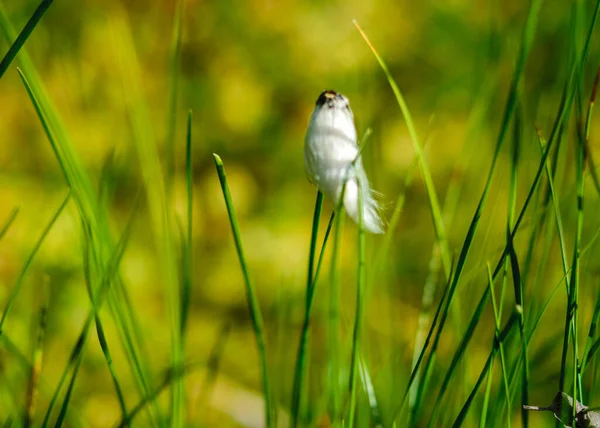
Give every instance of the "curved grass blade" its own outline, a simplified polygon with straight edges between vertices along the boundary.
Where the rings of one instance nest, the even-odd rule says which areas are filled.
[[[422,144],[421,144],[416,132],[409,109],[399,88],[392,76],[386,64],[355,19],[353,23],[370,49],[377,60],[387,79],[391,87],[405,119],[406,123],[423,176],[429,200],[431,212],[437,239],[440,246],[443,266],[446,278],[448,278],[451,270],[451,257],[442,215],[432,176],[425,158]]]
[[[95,322],[98,340],[107,364],[115,389],[120,409],[123,415],[127,414],[127,409],[125,401],[125,395],[118,380],[109,347],[106,338],[100,317],[97,313],[95,317]]]
[[[14,59],[45,13],[53,2],[53,0],[42,0],[12,45],[0,63],[0,79],[4,74]]]
[[[272,399],[266,352],[266,343],[264,331],[264,327],[262,315],[253,282],[251,280],[243,248],[236,214],[227,182],[227,178],[222,160],[217,154],[213,154],[214,161],[220,182],[232,230],[237,253],[245,283],[247,302],[253,325],[259,356],[261,368],[263,392],[265,396],[265,416],[266,426],[269,428],[276,426],[276,415]]]
[[[446,304],[442,313],[438,329],[433,343],[431,352],[424,369],[423,379],[427,378],[432,365],[435,359],[438,344],[448,315],[448,311],[457,287],[479,223],[490,189],[500,151],[503,145],[509,124],[515,111],[520,83],[536,29],[538,12],[541,6],[541,0],[533,0],[530,6],[523,34],[519,55],[513,76],[503,117],[486,183],[462,247],[455,271],[453,275]],[[420,405],[419,399],[415,404],[413,415],[413,420]],[[416,395],[423,398],[422,391]]]
[[[114,250],[106,220],[102,215],[90,178],[75,151],[58,113],[47,94],[43,85],[25,49],[21,49],[19,60],[23,70],[17,69],[50,143],[66,181],[69,186],[83,222],[89,225],[94,237],[93,243],[96,248],[95,252],[100,255],[105,264],[102,270],[110,270],[109,264]],[[136,385],[143,396],[149,392],[149,382],[142,356],[139,351],[138,339],[133,337],[130,329],[135,328],[135,322],[131,314],[119,299],[108,298],[108,301],[123,345],[127,354],[129,366],[134,376]],[[2,7],[0,5],[0,28],[3,32],[6,39],[11,40],[14,36],[14,31]],[[157,421],[161,419],[159,407],[154,403],[148,410],[153,425],[157,426]],[[98,273],[95,282],[99,284],[104,284],[103,273]],[[115,284],[117,290],[123,286],[118,280]]]
[[[111,259],[102,279],[102,285],[97,295],[96,299],[92,299],[92,307],[89,312],[75,345],[72,350],[67,364],[60,378],[47,408],[43,423],[44,427],[48,424],[55,404],[69,373],[74,369],[76,363],[84,349],[87,339],[89,330],[108,293],[110,284],[117,271],[132,230],[134,215],[131,216]],[[110,369],[111,365],[109,360],[107,360]],[[102,342],[100,337],[98,341]],[[117,389],[118,395],[120,389]],[[116,380],[116,377],[112,379]]]
[[[2,335],[3,326],[14,301],[19,292],[25,276],[27,273],[38,251],[52,228],[67,205],[71,196],[70,191],[54,215],[41,234],[27,258],[16,282],[12,289],[1,318],[0,319],[0,335]]]

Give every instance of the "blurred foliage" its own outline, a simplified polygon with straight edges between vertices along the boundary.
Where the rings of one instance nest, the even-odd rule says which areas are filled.
[[[394,1],[186,0],[176,140],[176,172],[173,203],[182,221],[185,213],[185,122],[187,109],[193,110],[194,202],[194,285],[186,348],[187,360],[204,360],[226,324],[232,324],[211,406],[202,402],[203,371],[191,373],[187,383],[191,422],[221,427],[233,423],[235,413],[247,416],[262,411],[243,391],[258,388],[258,364],[241,280],[225,210],[210,154],[217,151],[225,161],[245,245],[267,323],[271,363],[276,369],[276,393],[282,405],[288,406],[297,338],[303,309],[305,274],[315,189],[305,179],[302,138],[319,91],[332,87],[350,97],[360,136],[369,126],[374,132],[364,153],[367,172],[391,211],[415,156],[399,108],[378,65],[352,24],[356,18],[391,67],[413,113],[442,200],[454,175],[462,184],[454,223],[448,227],[451,249],[458,251],[484,183],[528,4],[521,1]],[[142,185],[115,52],[114,21],[124,17],[128,20],[142,71],[142,88],[161,151],[167,134],[168,56],[175,1],[56,0],[26,45],[92,177],[97,180],[111,155],[115,177],[108,207],[115,237],[123,230]],[[5,219],[16,205],[22,210],[0,246],[0,302],[4,302],[30,249],[65,194],[66,185],[39,122],[13,65],[0,82],[0,219]],[[371,274],[365,343],[375,382],[390,402],[403,393],[410,366],[415,330],[434,237],[425,190],[417,172],[384,271]],[[74,207],[69,208],[45,241],[5,328],[26,355],[31,349],[42,278],[50,277],[51,294],[43,371],[44,383],[55,385],[89,308],[82,272],[81,230]],[[522,90],[523,145],[520,202],[524,198],[539,159],[534,124],[548,133],[567,68],[568,7],[561,2],[545,2]],[[145,202],[141,203],[121,271],[136,310],[153,375],[159,380],[167,370],[169,342],[164,295]],[[500,168],[482,225],[486,238],[477,239],[462,288],[461,311],[453,313],[455,326],[464,325],[485,282],[485,262],[498,256],[505,231],[508,175],[505,162]],[[119,418],[119,407],[96,339],[88,349],[76,386],[74,412],[90,426],[109,426]],[[547,402],[547,388],[558,374],[559,352],[554,350],[532,369],[531,397],[533,402]],[[347,223],[344,249],[345,317],[352,317],[354,301],[355,225]],[[534,360],[548,339],[562,334],[551,326],[564,318],[564,308],[556,300],[531,346]],[[488,330],[478,333],[467,359],[479,368],[487,356],[493,323],[490,312]],[[3,2],[16,28],[21,28],[37,5],[35,0]],[[325,365],[319,321],[325,310],[326,287],[317,297],[314,372]],[[553,252],[555,270],[546,272],[531,299],[546,296],[562,278],[558,252]],[[583,286],[597,291],[599,259],[591,256],[584,260]],[[565,206],[573,205],[574,181],[568,171],[560,183]],[[450,356],[457,339],[450,330],[442,337],[441,354]],[[597,36],[591,45],[590,64],[598,64],[600,49]],[[374,259],[381,240],[369,237],[369,258]],[[117,372],[129,378],[115,342]],[[594,302],[582,301],[584,327]],[[597,117],[592,124],[592,145],[599,135]],[[596,196],[586,206],[587,213],[599,209]],[[23,373],[4,374],[17,386]],[[565,224],[573,224],[574,211],[564,211]],[[131,380],[129,406],[138,402]],[[585,72],[590,86],[596,69],[592,66]],[[41,389],[40,409],[49,399]],[[332,210],[329,203],[323,213],[323,222]],[[569,150],[566,171],[573,169]],[[597,220],[585,230],[596,231]],[[114,335],[106,325],[109,342]],[[478,368],[467,376],[477,377]]]

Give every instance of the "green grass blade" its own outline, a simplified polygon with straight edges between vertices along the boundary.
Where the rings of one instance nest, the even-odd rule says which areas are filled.
[[[15,58],[17,54],[31,34],[45,13],[53,2],[53,0],[42,0],[12,45],[0,63],[0,77],[1,79],[10,65]]]
[[[586,135],[589,130],[585,129],[578,136],[578,144],[575,158],[576,162],[575,173],[576,177],[577,203],[576,209],[577,213],[576,230],[571,270],[570,285],[568,292],[568,300],[565,318],[565,326],[559,383],[559,391],[563,392],[566,378],[566,363],[570,328],[572,324],[573,346],[573,386],[572,395],[573,399],[578,398],[578,387],[581,383],[578,371],[579,360],[578,349],[578,319],[577,315],[579,279],[579,264],[581,252],[581,241],[583,222],[584,184],[584,170],[586,146]],[[596,6],[590,27],[587,34],[585,45],[578,64],[580,74],[587,58],[588,49],[600,8],[600,0],[596,2]],[[595,89],[592,89],[592,100],[595,96]],[[576,405],[573,409],[573,418],[575,417]]]
[[[474,311],[473,315],[463,335],[443,380],[440,387],[440,391],[437,397],[431,412],[431,417],[428,426],[433,426],[439,412],[443,397],[446,392],[455,369],[456,369],[460,359],[466,350],[467,346],[473,335],[475,329],[481,317],[489,296],[489,288],[486,288],[486,291],[483,295]]]
[[[76,360],[72,376],[63,401],[55,426],[55,428],[61,428],[66,418],[68,408],[73,391],[76,379],[83,360],[83,354],[79,354],[79,356]]]
[[[479,223],[489,192],[496,167],[498,157],[507,133],[510,121],[515,111],[517,101],[518,91],[535,32],[538,12],[541,6],[541,0],[533,0],[530,6],[522,38],[520,51],[511,84],[507,101],[490,168],[483,191],[462,247],[450,287],[448,299],[441,317],[439,326],[432,346],[432,350],[424,369],[424,378],[428,374],[435,359],[438,343],[448,315],[448,311],[457,287]],[[413,414],[418,410],[420,402],[416,401]],[[423,397],[422,393],[417,395]]]
[[[11,291],[4,310],[0,319],[0,336],[2,333],[4,324],[9,313],[13,303],[19,292],[24,279],[37,253],[44,241],[70,200],[71,194],[69,193],[61,204],[59,208],[49,222],[36,242],[33,248],[29,254]]]
[[[528,412],[522,407],[529,403],[528,393],[529,383],[529,371],[528,348],[528,343],[525,328],[523,297],[523,288],[518,259],[514,245],[514,241],[509,231],[507,231],[507,242],[515,293],[516,312],[519,316],[519,320],[518,324],[521,341],[522,373],[522,386],[521,411],[522,425],[524,428],[528,426]]]
[[[314,294],[314,264],[319,225],[323,200],[323,194],[317,190],[312,226],[311,237],[309,248],[309,254],[308,269],[306,291],[305,314],[296,363],[292,392],[292,400],[290,410],[291,425],[293,428],[297,427],[299,415],[301,394],[306,363],[306,357],[311,308]]]
[[[585,136],[585,151],[584,156],[589,162],[589,167],[593,181],[596,185],[597,178],[595,178],[595,166],[591,160],[591,156],[589,150],[589,138],[591,118],[600,77],[600,67],[597,72],[593,86],[587,113],[585,128],[584,132]],[[581,375],[582,375],[587,363],[587,357],[594,335],[598,318],[600,315],[600,296],[598,296],[592,317],[592,321],[590,327],[581,364]],[[596,188],[600,193],[600,185]]]
[[[95,250],[102,260],[110,260],[113,250],[106,218],[103,218],[98,207],[97,198],[88,175],[80,161],[65,130],[59,115],[49,98],[25,49],[21,49],[18,58],[23,70],[18,71],[54,152],[60,167],[71,190],[83,221],[88,224],[93,233]],[[133,373],[138,387],[143,395],[147,394],[149,390],[149,383],[137,345],[136,341],[132,339],[130,328],[131,323],[130,315],[124,309],[119,300],[109,299],[109,304],[114,316],[121,340],[125,347],[128,358],[128,362]],[[14,31],[1,5],[0,6],[0,29],[7,40],[14,38]],[[150,417],[153,425],[157,425],[160,412],[155,402],[149,407]],[[101,284],[104,279],[98,278],[95,282]]]
[[[167,192],[170,195],[175,168],[175,133],[177,125],[177,111],[180,80],[180,74],[181,52],[183,26],[184,8],[185,0],[177,0],[174,13],[172,31],[169,49],[169,62],[168,66],[169,72],[169,97],[167,115],[167,131],[165,149],[165,181]]]
[[[175,371],[171,370],[168,371],[163,381],[150,392],[147,396],[143,397],[121,421],[116,425],[120,428],[130,427],[136,416],[146,407],[153,402],[157,400],[161,393],[168,388],[174,383],[179,381],[189,374],[202,367],[206,367],[206,364],[197,362],[187,364]]]
[[[319,191],[317,191],[311,234],[311,238],[310,242],[307,280],[306,289],[306,307],[309,307],[314,289],[314,266],[318,233],[320,219],[323,201],[323,194]]]
[[[451,257],[442,215],[432,176],[425,158],[424,152],[413,123],[411,114],[400,90],[383,59],[377,52],[365,33],[355,20],[353,22],[355,26],[376,58],[388,81],[399,105],[406,122],[416,155],[420,165],[429,199],[430,207],[437,240],[440,246],[441,251],[442,263],[446,277],[448,279],[451,268]]]
[[[392,421],[396,421],[402,412],[407,401],[406,400],[409,395],[419,371],[427,350],[430,344],[442,311],[443,306],[449,290],[449,283],[447,283],[436,310],[431,326],[425,339],[417,361],[414,365],[404,394],[402,400],[392,413]],[[425,378],[423,378],[423,382],[425,382]]]
[[[199,400],[198,398],[199,406],[202,410],[208,401],[219,372],[221,360],[224,354],[225,346],[228,341],[232,326],[229,322],[223,326],[212,348],[207,361],[207,372],[202,385],[202,392]]]
[[[359,366],[361,382],[364,390],[368,398],[369,405],[371,413],[371,418],[372,422],[375,427],[383,427],[384,425],[380,407],[377,398],[374,385],[368,368],[361,354],[359,361]]]
[[[2,240],[12,225],[17,216],[19,212],[19,208],[17,207],[12,210],[8,216],[4,224],[0,229],[0,241]]]
[[[82,215],[89,216],[89,220],[95,229],[99,220],[97,216],[98,209],[96,197],[90,179],[82,165],[65,130],[64,126],[43,85],[25,48],[19,51],[17,58],[21,68],[19,72],[40,119],[68,183],[71,188],[74,199]],[[15,32],[1,4],[0,7],[0,29],[6,41],[10,43],[15,39]]]
[[[354,427],[354,422],[356,410],[356,395],[360,350],[361,342],[364,306],[365,270],[365,237],[363,212],[364,196],[362,191],[363,187],[361,183],[357,179],[358,197],[358,258],[357,279],[356,302],[356,308],[354,318],[354,323],[352,343],[351,360],[349,384],[349,393],[350,397],[349,410],[347,425],[350,428]]]
[[[186,327],[191,298],[193,282],[193,170],[192,147],[192,112],[188,111],[186,147],[186,192],[187,224],[183,247],[183,252],[184,266],[182,276],[181,318],[181,324],[182,336],[184,336]]]
[[[67,379],[69,373],[74,369],[75,365],[83,351],[87,340],[89,330],[108,293],[110,283],[117,271],[132,230],[134,216],[132,215],[129,220],[127,225],[117,246],[107,269],[104,273],[102,280],[102,286],[98,292],[96,300],[92,299],[92,307],[88,315],[76,342],[71,352],[67,364],[60,377],[48,406],[44,419],[44,425],[48,425],[54,406],[58,399],[61,390]],[[107,365],[112,366],[107,359]],[[98,340],[102,343],[102,338]]]
[[[330,276],[330,288],[328,322],[328,351],[327,372],[328,396],[331,420],[336,422],[341,420],[341,406],[342,394],[340,388],[341,353],[340,336],[340,306],[339,267],[341,255],[341,244],[344,226],[344,220],[345,214],[343,205],[341,203],[344,197],[345,183],[344,184],[336,212],[334,237],[331,261]]]
[[[36,408],[40,375],[42,370],[43,354],[44,350],[43,346],[47,323],[47,315],[49,303],[50,287],[47,278],[42,284],[42,300],[40,308],[36,339],[34,344],[31,373],[28,387],[24,425],[26,427],[30,427],[33,421]]]
[[[487,360],[469,396],[456,419],[452,425],[454,427],[459,427],[463,424],[467,414],[480,387],[486,377],[491,370],[490,370],[492,366],[496,352],[496,348],[494,347]]]
[[[503,384],[506,403],[506,409],[507,415],[511,415],[511,403],[509,385],[509,381],[507,373],[507,367],[504,349],[504,345],[500,339],[501,324],[501,315],[498,310],[498,306],[496,302],[493,284],[494,283],[491,270],[489,263],[487,263],[488,287],[490,289],[490,293],[495,324],[495,340],[498,345],[498,349],[500,352],[501,367]],[[482,426],[485,426],[485,414],[487,411],[487,401],[491,385],[488,384],[488,391],[486,391],[486,404],[484,408],[485,409],[482,415]],[[511,428],[510,416],[507,419],[507,428]],[[491,380],[493,372],[490,369],[489,376],[490,382]]]
[[[252,321],[257,344],[261,368],[263,391],[265,399],[265,421],[268,428],[276,426],[276,417],[274,405],[272,399],[266,352],[266,342],[262,315],[254,286],[250,276],[243,248],[237,219],[231,196],[227,182],[227,178],[222,160],[217,154],[213,154],[214,160],[221,186],[231,226],[238,257],[245,283],[247,302]]]
[[[96,315],[95,320],[97,335],[98,339],[110,373],[115,389],[120,408],[123,415],[127,414],[127,410],[125,402],[125,395],[123,391],[117,378],[116,372],[106,338],[100,317],[99,315]]]
[[[168,204],[165,180],[155,139],[152,133],[152,126],[140,85],[141,80],[139,66],[131,35],[124,17],[119,14],[112,22],[115,51],[118,58],[124,91],[134,136],[134,141],[141,168],[147,199],[155,245],[161,265],[161,275],[165,290],[171,338],[171,361],[174,368],[182,366],[184,360],[183,343],[181,327],[181,294],[179,286],[177,263],[171,225],[171,215]],[[177,427],[183,425],[185,417],[184,379],[179,379],[172,384],[171,397],[171,425]]]
[[[50,421],[54,407],[58,399],[59,392],[67,377],[69,372],[72,371],[73,373],[70,384],[74,382],[78,364],[82,361],[83,352],[85,345],[85,336],[80,335],[70,356],[69,364],[61,377],[57,388],[51,399],[41,425],[43,427],[47,427]],[[91,322],[89,318],[86,322],[86,327],[83,327],[85,331]],[[61,407],[61,413],[64,411]],[[65,401],[68,402],[68,401],[65,397]],[[60,415],[58,419],[60,421]]]
[[[296,406],[298,406],[295,417],[292,417],[292,424],[297,424],[300,411],[300,401],[302,397],[303,379],[306,368],[306,362],[308,350],[308,345],[310,329],[310,321],[314,304],[315,290],[324,257],[326,245],[328,241],[335,216],[334,212],[330,217],[321,248],[316,268],[310,288],[310,295],[308,299],[301,331],[300,339],[297,354],[295,371],[294,376],[293,394],[297,395],[291,399],[299,401],[292,404],[292,409]]]
[[[451,365],[447,372],[441,387],[430,423],[434,421],[440,406],[442,397],[446,391],[450,379],[458,361],[466,349],[466,345],[470,339],[472,333],[477,324],[482,311],[490,295],[490,290],[488,286],[485,290],[472,317],[466,332],[454,355]],[[510,235],[513,239],[521,223],[525,213],[532,199],[538,185],[550,151],[551,143],[542,157],[541,161],[528,194]],[[492,275],[492,280],[494,280],[504,265],[504,258],[508,253],[508,248],[505,247]],[[567,103],[561,105],[558,118],[564,118]],[[570,100],[572,100],[573,91],[569,91],[571,95]]]
[[[503,330],[501,332],[497,332],[493,347],[476,383],[452,426],[457,427],[461,426],[484,379],[491,367],[495,355],[498,350],[500,345],[505,339],[517,323],[518,316],[515,312],[509,319]],[[430,422],[430,427],[433,420],[433,416]]]

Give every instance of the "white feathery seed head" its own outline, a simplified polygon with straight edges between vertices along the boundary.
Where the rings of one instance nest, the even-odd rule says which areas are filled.
[[[384,233],[384,229],[380,214],[380,207],[374,196],[369,184],[360,156],[354,117],[347,98],[343,95],[332,90],[326,90],[320,94],[316,102],[315,108],[311,116],[305,139],[305,166],[310,181],[327,197],[337,206],[339,202],[345,184],[343,205],[346,211],[355,223],[359,224],[359,186],[362,192],[362,216],[365,229],[373,233],[379,234]]]

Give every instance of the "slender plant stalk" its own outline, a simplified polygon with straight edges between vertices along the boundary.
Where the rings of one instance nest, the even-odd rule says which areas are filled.
[[[221,159],[217,154],[213,154],[214,161],[220,182],[232,230],[237,253],[245,283],[247,301],[257,343],[262,375],[262,382],[265,399],[265,420],[267,428],[276,427],[276,416],[274,406],[272,399],[266,352],[266,343],[263,320],[261,311],[254,285],[250,277],[250,273],[247,265],[241,239],[238,222],[228,185],[224,165]]]
[[[341,249],[341,243],[344,225],[344,220],[345,214],[343,205],[343,201],[345,188],[344,184],[340,201],[336,210],[335,229],[331,263],[330,278],[330,296],[328,320],[329,321],[328,338],[329,347],[328,351],[329,355],[328,360],[328,380],[329,402],[332,421],[336,427],[337,422],[340,418],[341,400],[340,381],[340,367],[341,363],[340,346],[340,323],[339,319],[340,313],[339,264]]]
[[[354,324],[350,372],[349,387],[350,399],[347,426],[353,428],[354,424],[356,409],[356,395],[360,350],[362,331],[364,304],[363,298],[364,294],[365,280],[365,237],[363,212],[364,196],[362,191],[363,187],[357,178],[358,198],[358,226],[358,259],[357,282],[356,309],[354,319]]]
[[[292,402],[290,410],[292,427],[296,427],[298,423],[301,395],[304,373],[306,365],[306,356],[308,341],[309,322],[314,292],[314,264],[320,218],[323,200],[323,194],[319,191],[317,191],[312,225],[311,238],[309,249],[309,257],[307,278],[306,291],[305,313],[304,320],[297,357],[292,392]]]

